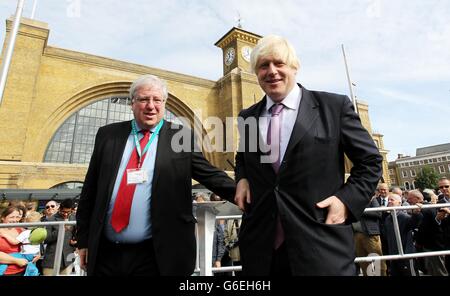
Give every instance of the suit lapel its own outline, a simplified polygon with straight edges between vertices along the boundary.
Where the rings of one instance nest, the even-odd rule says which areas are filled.
[[[300,85],[302,92],[302,96],[296,121],[288,144],[284,158],[285,160],[291,154],[293,149],[301,140],[314,123],[317,118],[319,114],[318,108],[319,104],[315,99],[310,91],[304,88]],[[282,168],[280,166],[280,171]]]
[[[112,136],[113,140],[113,148],[111,152],[111,163],[114,165],[113,170],[113,178],[110,178],[110,182],[108,185],[108,194],[107,192],[108,201],[111,197],[112,193],[117,176],[120,164],[122,157],[126,144],[128,137],[131,131],[131,121],[127,121],[117,130],[117,134],[114,136]]]
[[[170,135],[171,131],[170,128],[170,124],[165,120],[163,125],[161,128],[158,138],[155,163],[154,172],[152,183],[152,196],[155,196],[154,192],[157,187],[157,185],[159,178],[159,174],[163,166],[168,163],[169,159],[169,153],[171,150],[171,139]]]

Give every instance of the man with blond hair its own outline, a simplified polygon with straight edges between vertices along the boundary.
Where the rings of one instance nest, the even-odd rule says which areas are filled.
[[[260,40],[251,55],[251,66],[265,95],[261,101],[241,112],[238,121],[240,136],[239,150],[236,156],[236,174],[237,188],[235,201],[244,212],[239,238],[243,275],[355,275],[353,232],[351,223],[357,221],[368,204],[381,174],[382,158],[370,135],[363,126],[348,97],[336,94],[309,90],[295,81],[300,66],[294,47],[281,36],[269,35]],[[345,182],[344,152],[354,164],[349,177]]]

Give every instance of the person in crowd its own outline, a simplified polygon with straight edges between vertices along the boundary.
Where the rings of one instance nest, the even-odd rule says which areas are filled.
[[[411,215],[400,210],[395,211],[390,211],[389,215],[385,218],[384,225],[384,232],[386,236],[387,244],[387,255],[396,255],[400,254],[394,228],[395,226],[393,218],[394,213],[396,214],[401,240],[401,244],[404,254],[415,253],[415,247],[413,241],[413,231],[419,224],[421,220],[420,208],[417,209],[414,209]],[[414,276],[418,275],[413,259],[391,260],[389,271],[391,276]],[[402,198],[399,194],[390,193],[388,196],[388,207],[402,206]]]
[[[360,221],[352,223],[354,235],[356,254],[357,257],[364,257],[375,254],[379,256],[383,255],[380,234],[380,221],[382,216],[382,212],[364,212],[361,217]],[[358,264],[362,271],[364,276],[371,275],[377,275],[386,276],[386,262],[383,260],[372,264],[368,262],[360,262]],[[368,207],[369,208],[378,207],[380,206],[376,197],[377,196],[373,196]],[[377,268],[373,268],[375,264],[380,264],[375,266],[380,266]],[[368,272],[370,267],[370,272]]]
[[[435,190],[429,189],[424,189],[423,192],[428,194],[429,196],[429,200],[430,198],[429,203],[432,204],[436,204],[438,200],[438,197],[434,191]]]
[[[382,158],[370,135],[363,126],[348,97],[336,94],[309,90],[295,81],[300,65],[293,46],[283,37],[271,35],[259,40],[251,55],[251,66],[265,95],[261,101],[240,112],[238,123],[240,140],[235,172],[237,187],[235,202],[244,211],[239,239],[243,275],[355,275],[356,271],[354,261],[355,257],[353,235],[351,223],[358,220],[368,204],[381,175]],[[353,164],[349,177],[345,181],[345,163],[344,152]]]
[[[15,238],[24,230],[21,228],[0,228],[0,264],[7,265],[2,274],[7,276],[14,275],[21,276],[25,274],[25,271],[29,261],[25,258],[12,255],[16,253],[20,253],[20,245],[9,242]],[[19,209],[15,206],[7,206],[3,211],[0,216],[0,223],[19,223],[21,216]]]
[[[195,228],[196,220],[192,213],[192,178],[210,190],[229,200],[233,199],[235,191],[235,182],[222,171],[211,165],[204,157],[194,138],[193,131],[187,127],[173,124],[163,119],[168,95],[166,83],[161,79],[152,75],[145,75],[134,81],[130,88],[131,107],[134,116],[134,120],[108,125],[100,128],[96,137],[94,149],[80,198],[77,214],[78,231],[77,236],[81,267],[87,266],[87,275],[191,275],[194,271],[196,255]]]
[[[450,245],[448,239],[450,236],[448,224],[448,208],[433,208],[422,210],[423,219],[418,231],[416,242],[424,251],[438,251],[447,250]],[[435,256],[424,258],[427,274],[435,276],[448,276],[450,267],[448,256]],[[442,195],[436,204],[443,203],[449,203],[450,191],[450,179],[443,177],[438,180],[438,186]]]
[[[75,227],[70,225],[64,225],[64,235],[59,274],[66,275],[70,275],[73,270],[73,262],[75,249],[73,240]],[[53,226],[47,226],[47,237],[45,241],[46,247],[44,257],[42,264],[43,272],[43,276],[52,276],[54,273],[54,263],[56,255],[56,250],[59,226],[55,225]],[[47,222],[66,221],[75,221],[75,217],[72,213],[73,209],[73,199],[64,199],[61,203],[56,214],[48,218]]]
[[[52,216],[57,213],[59,206],[59,205],[55,200],[51,200],[47,202],[44,209],[42,218],[41,219],[42,222],[48,221],[48,219]]]
[[[230,262],[229,263],[230,266],[237,266],[241,265],[240,259],[239,244],[239,240],[238,238],[240,229],[241,221],[237,219],[228,219],[225,225],[224,236],[224,241],[226,249],[226,254],[225,254],[228,258]],[[234,275],[240,275],[240,272],[234,271]]]

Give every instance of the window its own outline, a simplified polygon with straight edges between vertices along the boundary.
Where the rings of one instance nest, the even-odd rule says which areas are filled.
[[[416,185],[415,181],[413,181],[411,187],[411,189],[416,189]]]
[[[415,177],[416,175],[416,171],[414,170],[410,170],[410,173],[411,177]]]
[[[409,182],[404,182],[404,186],[406,190],[410,190],[411,189],[410,186]]]
[[[407,178],[408,176],[407,171],[405,170],[402,171],[402,176],[403,178]]]
[[[423,159],[422,161],[421,159],[419,162],[420,165],[423,165],[424,163]]]
[[[99,128],[107,124],[129,120],[133,118],[133,114],[130,110],[130,100],[126,97],[113,97],[93,103],[80,110],[67,119],[57,131],[50,142],[44,158],[44,162],[63,163],[77,163],[84,164],[89,163],[94,146],[95,136]],[[180,124],[182,123],[173,113],[166,109],[165,119]]]
[[[394,170],[393,169],[389,169],[389,174],[392,175],[394,174]]]
[[[53,189],[82,189],[83,185],[83,183],[82,182],[74,181],[72,182],[67,182],[61,183],[50,188]]]
[[[445,169],[444,165],[440,165],[439,168],[439,173],[441,174],[445,173]]]

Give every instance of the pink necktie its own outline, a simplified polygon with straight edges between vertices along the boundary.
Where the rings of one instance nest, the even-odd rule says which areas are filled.
[[[271,164],[276,174],[278,173],[280,165],[281,157],[280,145],[281,139],[281,113],[284,107],[284,104],[276,104],[271,107],[271,119],[268,128],[267,143],[271,148],[270,152],[277,159]],[[274,249],[278,249],[284,241],[284,231],[282,227],[279,215],[277,217],[276,230],[274,244]]]
[[[137,168],[139,159],[136,147],[134,148],[122,177],[120,185],[115,202],[112,214],[111,223],[112,227],[117,233],[122,231],[128,225],[130,217],[131,207],[134,194],[136,188],[136,184],[127,184],[127,170]],[[141,151],[143,152],[144,149],[149,140],[150,131],[146,130],[141,131],[144,135],[140,141]],[[141,163],[143,163],[147,152],[142,156]]]

